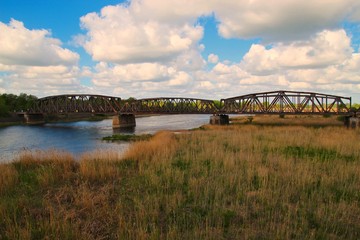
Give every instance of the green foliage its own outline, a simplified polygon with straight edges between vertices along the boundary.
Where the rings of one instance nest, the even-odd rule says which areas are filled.
[[[219,109],[221,108],[221,101],[217,100],[213,100],[215,106]]]
[[[1,94],[0,97],[0,117],[7,117],[9,114],[9,109],[7,105],[6,104],[4,97]]]
[[[355,112],[360,111],[360,104],[356,103],[352,104],[352,105],[350,109],[351,112]]]
[[[13,94],[1,94],[0,97],[0,117],[3,117],[8,116],[10,112],[27,111],[34,103],[37,99],[37,97],[32,95],[24,94],[26,93],[22,93],[18,96]]]
[[[129,103],[130,104],[137,100],[137,99],[133,97],[129,97],[128,99],[121,99],[121,102],[125,103]]]

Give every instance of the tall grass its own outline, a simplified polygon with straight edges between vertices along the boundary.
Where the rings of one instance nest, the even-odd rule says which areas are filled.
[[[261,126],[244,123],[225,127],[210,126],[201,131],[193,131],[175,135],[169,132],[161,132],[148,141],[135,142],[122,157],[110,152],[95,152],[83,155],[78,162],[68,154],[49,152],[23,156],[17,162],[0,165],[1,170],[8,173],[1,176],[0,218],[0,239],[37,239],[41,238],[60,239],[360,239],[360,133],[340,127],[312,128],[298,126]]]

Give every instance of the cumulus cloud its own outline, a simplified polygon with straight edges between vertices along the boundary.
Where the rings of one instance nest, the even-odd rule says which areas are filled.
[[[122,4],[115,6],[110,6],[103,8],[100,14],[94,13],[87,14],[81,18],[82,27],[87,31],[87,38],[83,44],[87,52],[97,61],[102,61],[120,63],[134,63],[164,61],[169,61],[186,51],[196,48],[198,41],[203,37],[203,27],[197,25],[193,25],[188,19],[186,11],[182,11],[186,16],[177,17],[166,12],[164,6],[156,11],[152,6],[165,5],[169,5],[161,1],[156,1],[150,3],[147,1],[133,1],[130,7],[126,5]],[[180,18],[185,18],[187,21],[182,20],[176,21]],[[165,18],[168,21],[160,21]]]
[[[13,66],[11,71],[7,71],[3,77],[3,81],[0,83],[0,87],[7,89],[8,92],[18,94],[22,92],[33,94],[40,97],[55,94],[71,93],[76,92],[86,92],[88,88],[81,85],[80,80],[81,74],[81,70],[76,66]]]
[[[215,15],[219,22],[218,30],[221,35],[226,38],[241,38],[246,39],[257,38],[261,38],[267,41],[286,41],[306,38],[315,33],[324,29],[331,29],[338,28],[343,20],[359,21],[360,3],[358,0],[317,0],[309,1],[287,0],[276,0],[272,1],[252,0],[253,1],[244,0],[236,1],[228,0],[222,1],[215,1],[214,8]]]
[[[65,48],[61,48],[61,41],[50,37],[50,32],[46,30],[30,30],[26,28],[22,22],[12,19],[9,24],[0,23],[0,63],[7,65],[17,65],[38,66],[61,65],[74,65],[79,59],[79,55]]]
[[[313,90],[314,85],[320,90],[331,83],[352,84],[353,88],[358,82],[357,77],[359,66],[358,55],[351,46],[351,39],[341,27],[342,21],[359,21],[360,2],[356,0],[316,0],[312,1],[280,0],[269,2],[257,0],[222,1],[210,0],[187,1],[181,0],[134,0],[121,4],[103,8],[100,13],[89,13],[81,18],[81,24],[87,36],[77,36],[78,41],[98,64],[92,76],[93,86],[137,96],[142,95],[147,96],[163,92],[174,96],[180,92],[195,96],[203,96],[220,97],[236,95],[240,92],[253,92],[259,90],[272,90],[276,88],[301,88]],[[218,24],[218,32],[223,38],[260,39],[259,43],[252,46],[240,63],[219,62],[218,53],[214,52],[203,59],[202,53],[206,46],[200,44],[205,29],[197,22],[199,17],[214,17]],[[131,89],[141,89],[145,91],[140,93]]]
[[[331,65],[340,64],[351,57],[353,50],[350,45],[351,41],[344,30],[330,31],[326,30],[319,33],[312,39],[308,41],[299,41],[286,44],[279,43],[272,46],[268,50],[265,45],[256,44],[252,45],[248,53],[244,56],[242,64],[244,68],[254,74],[268,74],[277,71],[292,68],[322,68]]]
[[[219,61],[219,57],[218,56],[214,54],[210,54],[208,57],[208,62],[211,63],[215,64]]]
[[[22,22],[12,19],[9,24],[0,23],[0,71],[2,78],[0,84],[0,88],[12,93],[19,93],[24,92],[41,96],[48,95],[52,93],[56,93],[77,91],[83,88],[80,83],[81,71],[78,66],[79,54],[62,47],[61,41],[51,37],[51,33],[47,30],[31,30],[26,28]]]
[[[360,56],[350,36],[341,27],[344,21],[359,21],[360,4],[359,0],[315,0],[311,1],[283,0],[266,1],[256,0],[196,0],[132,0],[122,4],[104,7],[99,13],[89,13],[81,18],[80,22],[85,34],[73,37],[73,43],[84,48],[97,64],[92,67],[78,68],[79,54],[62,47],[60,40],[51,37],[51,32],[47,30],[29,30],[20,22],[13,20],[7,25],[0,23],[0,33],[6,31],[6,36],[0,34],[0,71],[5,72],[1,76],[0,89],[29,89],[34,92],[83,92],[93,92],[99,94],[116,95],[122,97],[137,97],[176,96],[210,98],[216,99],[254,92],[278,89],[313,90],[335,93],[360,93]],[[209,56],[203,57],[205,46],[200,43],[205,33],[199,17],[207,17],[216,18],[218,34],[225,38],[258,39],[257,44],[253,44],[240,62],[229,62],[218,60],[221,54],[211,49]],[[85,77],[91,79],[92,87],[84,86],[79,79]]]

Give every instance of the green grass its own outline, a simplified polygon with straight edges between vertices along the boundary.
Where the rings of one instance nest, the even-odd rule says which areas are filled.
[[[115,134],[115,135],[103,137],[102,140],[107,141],[135,141],[148,140],[154,135],[148,134],[137,135],[121,134]]]

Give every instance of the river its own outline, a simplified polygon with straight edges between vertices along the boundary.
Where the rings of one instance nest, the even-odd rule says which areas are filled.
[[[165,115],[144,117],[136,118],[136,122],[137,126],[131,130],[112,129],[112,120],[108,119],[100,121],[89,121],[67,122],[48,123],[43,125],[31,126],[19,125],[0,128],[0,162],[5,162],[13,160],[20,152],[30,150],[48,150],[53,149],[60,150],[72,153],[74,156],[78,156],[85,152],[92,151],[99,149],[111,149],[117,151],[122,152],[127,148],[129,144],[125,142],[108,142],[100,140],[104,137],[119,133],[132,134],[143,134],[148,133],[152,134],[161,130],[171,130],[190,129],[198,127],[209,122],[210,115],[200,115]]]

